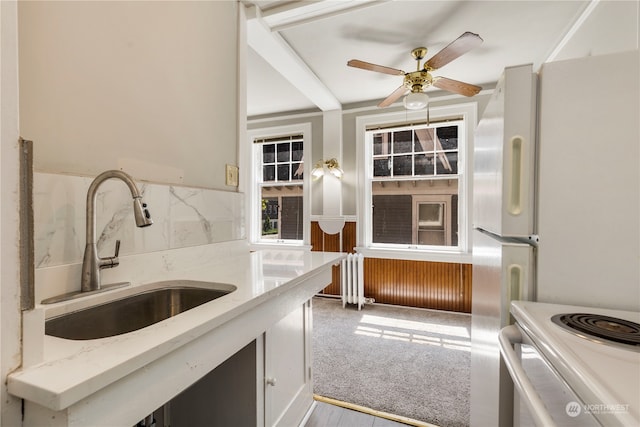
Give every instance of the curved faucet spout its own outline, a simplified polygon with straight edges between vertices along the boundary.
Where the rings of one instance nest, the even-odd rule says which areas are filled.
[[[132,177],[123,171],[117,170],[109,170],[102,173],[95,178],[88,189],[86,211],[86,242],[82,268],[81,287],[81,291],[93,291],[101,288],[100,278],[100,270],[104,268],[111,268],[119,265],[118,256],[119,240],[116,246],[116,254],[112,257],[100,258],[97,253],[96,230],[96,214],[95,210],[97,195],[97,191],[101,184],[108,179],[115,178],[122,180],[128,187],[131,193],[133,200],[134,215],[137,227],[146,227],[153,223],[146,204],[142,201],[142,197]]]

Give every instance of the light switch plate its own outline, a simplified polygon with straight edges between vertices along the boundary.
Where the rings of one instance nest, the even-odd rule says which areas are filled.
[[[225,173],[226,181],[226,185],[231,186],[238,186],[238,175],[239,171],[237,166],[227,164],[226,167]]]

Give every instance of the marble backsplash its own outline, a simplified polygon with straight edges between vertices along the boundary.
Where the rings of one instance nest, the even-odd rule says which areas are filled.
[[[101,257],[113,256],[117,239],[121,241],[120,256],[138,254],[208,244],[245,239],[244,194],[215,190],[136,182],[155,224],[149,227],[137,228],[134,220],[132,200],[128,187],[121,180],[111,179],[100,185],[96,203],[96,223],[98,251]],[[87,191],[94,178],[35,172],[34,177],[34,247],[35,267],[40,268],[66,264],[81,263],[85,246],[86,204]]]

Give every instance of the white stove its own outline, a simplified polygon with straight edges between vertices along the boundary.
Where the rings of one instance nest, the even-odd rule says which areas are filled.
[[[515,301],[510,310],[517,324],[503,328],[500,334],[501,352],[515,385],[516,393],[514,409],[515,424],[525,425],[564,426],[608,425],[640,426],[640,313],[587,307]],[[602,331],[613,333],[614,341],[602,336]],[[577,324],[578,330],[565,326],[567,322]]]

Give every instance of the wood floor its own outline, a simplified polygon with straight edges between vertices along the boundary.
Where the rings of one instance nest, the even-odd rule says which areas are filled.
[[[406,424],[401,423],[382,418],[345,408],[318,401],[312,413],[304,427],[407,427]]]

